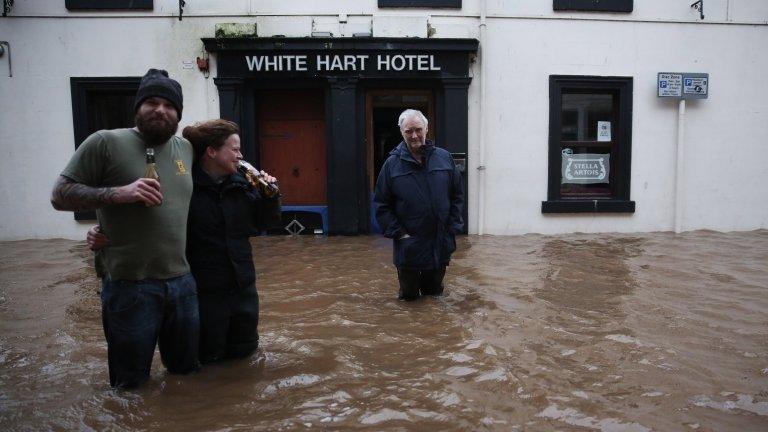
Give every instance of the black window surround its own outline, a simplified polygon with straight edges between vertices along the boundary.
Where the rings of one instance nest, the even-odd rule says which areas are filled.
[[[550,80],[550,98],[548,187],[547,200],[542,202],[542,213],[635,213],[635,202],[630,200],[632,116],[633,77],[608,77],[551,75]],[[612,189],[611,196],[582,197],[574,198],[561,196],[562,164],[562,96],[564,91],[587,92],[613,92],[618,96],[616,142],[611,151]]]
[[[407,7],[412,8],[452,8],[461,9],[462,5],[462,0],[378,0],[378,7],[381,8]]]
[[[141,77],[70,77],[72,102],[74,141],[75,150],[97,127],[89,114],[89,106],[95,93],[108,94],[124,93],[128,92],[135,94],[139,86]],[[94,210],[84,212],[75,212],[74,216],[77,221],[95,220],[96,216]]]
[[[633,0],[553,0],[553,10],[558,11],[583,11],[606,12],[616,12],[631,13],[633,10]]]
[[[65,7],[69,10],[153,10],[153,0],[65,0]]]

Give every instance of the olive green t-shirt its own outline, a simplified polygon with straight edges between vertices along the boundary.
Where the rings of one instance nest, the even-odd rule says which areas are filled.
[[[113,280],[166,279],[188,273],[189,267],[185,254],[188,210],[193,187],[191,172],[193,153],[192,145],[185,139],[175,136],[164,144],[155,147],[156,168],[160,178],[163,201],[159,206],[148,207],[143,203],[117,204],[106,206],[96,211],[101,229],[109,237],[109,245],[101,251],[101,260],[108,275]],[[61,175],[80,183],[94,187],[111,187],[127,185],[142,177],[146,167],[146,146],[140,134],[134,129],[101,130],[88,137],[79,147]]]

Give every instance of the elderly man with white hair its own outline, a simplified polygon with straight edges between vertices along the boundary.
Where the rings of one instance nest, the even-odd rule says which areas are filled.
[[[428,128],[428,120],[419,110],[408,109],[401,114],[398,121],[403,140],[389,155],[382,168],[376,183],[374,198],[377,220],[385,236],[393,239],[393,260],[398,272],[399,286],[399,300],[414,300],[423,295],[441,295],[443,291],[443,278],[452,253],[456,250],[455,235],[463,229],[462,208],[464,200],[460,174],[449,152],[435,146],[433,142],[426,139]]]

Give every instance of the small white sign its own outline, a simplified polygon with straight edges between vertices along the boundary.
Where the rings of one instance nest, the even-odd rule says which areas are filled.
[[[683,75],[676,73],[658,73],[657,81],[658,81],[657,95],[660,97],[681,97],[682,95]]]
[[[194,66],[195,62],[191,60],[184,60],[186,61],[182,61],[182,69],[194,69]]]
[[[607,121],[597,121],[597,141],[611,141],[611,122]]]

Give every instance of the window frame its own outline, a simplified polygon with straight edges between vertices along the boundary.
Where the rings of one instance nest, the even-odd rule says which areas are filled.
[[[542,213],[634,213],[636,203],[630,200],[633,77],[614,77],[559,75],[549,75],[550,91],[549,139],[548,148],[548,177],[547,200],[542,202]],[[562,96],[564,90],[576,90],[576,92],[616,92],[618,99],[617,120],[618,130],[612,131],[616,141],[611,150],[611,176],[615,184],[611,185],[612,194],[609,198],[597,196],[593,198],[564,198],[561,194],[562,168],[562,142],[561,138],[562,118]]]
[[[65,6],[67,10],[153,10],[153,0],[65,0]]]
[[[381,8],[447,8],[462,9],[462,0],[378,0],[378,7]]]
[[[80,145],[89,135],[88,101],[89,93],[96,91],[137,91],[142,77],[70,77],[72,104],[74,146],[76,150]],[[95,211],[87,211],[83,212],[75,212],[74,215],[75,220],[80,221],[96,220],[96,216]]]
[[[612,12],[631,13],[633,10],[633,0],[612,0],[608,1],[604,0],[553,0],[553,11],[576,11],[599,12]]]

